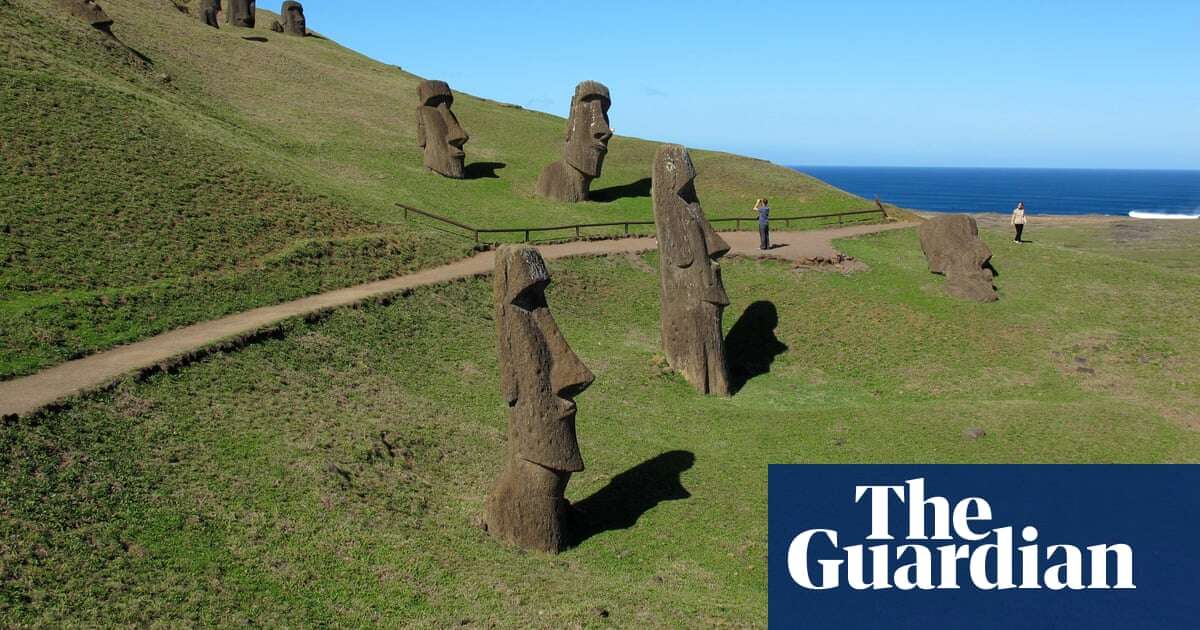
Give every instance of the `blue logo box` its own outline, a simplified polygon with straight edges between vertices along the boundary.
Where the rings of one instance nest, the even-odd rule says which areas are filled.
[[[769,621],[772,628],[972,628],[1200,628],[1200,465],[770,465],[769,470]]]

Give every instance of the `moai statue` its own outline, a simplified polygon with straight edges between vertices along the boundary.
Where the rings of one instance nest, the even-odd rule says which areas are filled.
[[[569,519],[570,504],[563,495],[572,473],[585,469],[576,437],[574,398],[592,384],[594,376],[569,347],[551,315],[544,292],[550,280],[544,260],[533,247],[524,246],[502,246],[495,255],[494,296],[501,388],[509,409],[506,464],[486,501],[485,525],[493,537],[524,548],[558,553],[570,542]]]
[[[536,193],[540,196],[563,202],[578,202],[587,200],[591,182],[600,176],[609,141],[613,134],[609,124],[608,112],[611,105],[610,93],[607,87],[595,81],[585,81],[577,85],[572,101],[567,127],[563,158],[546,166],[540,176],[536,186]]]
[[[85,21],[95,28],[111,35],[111,28],[113,21],[97,3],[92,0],[58,0],[59,5],[74,16]]]
[[[945,292],[953,296],[983,302],[991,302],[999,299],[993,284],[993,274],[990,265],[991,251],[979,237],[975,218],[965,215],[942,215],[924,222],[918,229],[919,240],[931,272],[944,275],[946,279]]]
[[[293,0],[289,0],[282,3],[281,13],[283,33],[302,36],[307,36],[306,24],[302,4]]]
[[[221,7],[220,0],[201,0],[198,11],[198,17],[204,23],[214,28],[219,28],[218,16],[221,11]]]
[[[723,287],[718,260],[731,248],[712,228],[705,216],[698,199],[694,184],[696,172],[686,148],[678,145],[663,145],[657,151],[653,170],[652,196],[660,258],[662,348],[670,366],[702,393],[729,396],[731,390],[722,332],[723,310],[730,302]]]
[[[226,22],[233,26],[253,29],[255,26],[256,8],[256,4],[255,0],[227,0],[226,5]]]
[[[417,110],[418,132],[418,143],[424,150],[424,167],[450,178],[461,179],[465,176],[465,154],[464,147],[470,137],[461,126],[451,109],[453,102],[453,93],[444,81],[425,80],[418,87],[419,104]]]

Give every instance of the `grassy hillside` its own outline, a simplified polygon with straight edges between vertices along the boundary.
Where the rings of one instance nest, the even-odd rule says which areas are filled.
[[[564,206],[531,197],[540,167],[558,157],[564,124],[562,119],[460,94],[454,108],[471,134],[467,165],[496,177],[454,182],[423,171],[415,131],[415,91],[419,78],[346,49],[327,39],[286,37],[266,30],[273,14],[260,10],[258,30],[208,28],[164,1],[108,0],[101,4],[116,22],[112,30],[128,49],[65,14],[53,0],[0,0],[0,236],[0,379],[9,377],[191,322],[438,263],[466,254],[466,245],[425,229],[405,225],[393,204],[399,200],[487,227],[651,217],[647,180],[655,143],[615,137],[604,175],[593,187],[611,202]],[[712,216],[744,211],[748,199],[769,194],[784,211],[809,214],[861,206],[864,202],[810,178],[762,162],[724,154],[696,152],[700,191]],[[619,93],[613,123],[620,125]]]
[[[913,230],[895,232],[840,244],[872,269],[853,275],[793,271],[780,263],[733,260],[722,266],[732,303],[726,317],[731,355],[749,379],[733,399],[705,398],[652,362],[658,347],[657,255],[555,261],[548,299],[567,338],[598,379],[579,399],[579,435],[587,469],[573,478],[567,494],[592,516],[590,537],[560,557],[518,553],[495,544],[472,524],[503,458],[506,408],[499,394],[488,281],[473,280],[421,291],[392,303],[336,312],[322,323],[292,325],[287,335],[112,391],[5,428],[0,449],[0,561],[0,625],[105,625],[143,622],[450,626],[499,627],[695,627],[765,625],[766,463],[771,462],[1200,462],[1200,324],[1195,317],[1200,275],[1193,252],[1200,233],[1150,232],[1136,248],[1110,242],[1101,230],[1038,227],[1033,245],[1013,245],[1005,228],[984,233],[996,256],[1001,301],[985,305],[949,299],[941,291],[942,279],[927,273]],[[1137,260],[1150,251],[1192,261],[1174,270]],[[744,315],[768,310],[775,308],[779,322]],[[963,436],[973,426],[987,431],[977,440]]]

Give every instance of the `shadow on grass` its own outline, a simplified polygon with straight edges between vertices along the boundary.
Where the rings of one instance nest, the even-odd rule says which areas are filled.
[[[476,162],[467,165],[464,170],[464,179],[471,180],[488,178],[489,179],[498,179],[500,176],[495,172],[506,167],[506,163],[494,162]]]
[[[662,502],[690,498],[690,493],[682,486],[680,475],[694,465],[695,455],[688,451],[677,450],[663,453],[613,477],[607,485],[592,495],[572,505],[573,515],[573,531],[571,547],[578,546],[591,537],[608,531],[632,528],[641,516]]]
[[[651,196],[651,178],[644,178],[628,184],[591,191],[588,195],[588,200],[593,202],[606,203],[612,202],[624,198],[645,198]]]
[[[734,395],[751,379],[757,376],[768,373],[776,357],[788,350],[788,346],[781,342],[775,334],[779,319],[776,306],[770,301],[757,301],[749,305],[731,329],[725,340],[727,359],[730,371],[731,390]]]

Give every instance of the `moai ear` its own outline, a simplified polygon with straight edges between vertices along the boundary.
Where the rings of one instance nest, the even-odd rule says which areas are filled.
[[[506,365],[499,365],[501,376],[501,389],[502,395],[505,401],[510,407],[515,405],[519,397],[519,388],[514,369]],[[500,360],[504,362],[504,357],[511,356],[511,351],[507,349],[499,353]],[[507,343],[507,341],[501,341],[501,343]]]
[[[418,127],[417,129],[418,143],[419,147],[424,148],[427,143],[425,126],[422,113],[422,107],[420,104],[417,109],[417,123]]]
[[[675,214],[667,223],[665,229],[661,231],[660,238],[663,242],[659,248],[668,263],[679,268],[688,268],[694,263],[696,249],[693,242],[695,234],[695,228],[685,208],[684,212]]]

